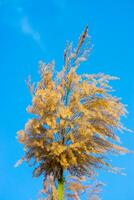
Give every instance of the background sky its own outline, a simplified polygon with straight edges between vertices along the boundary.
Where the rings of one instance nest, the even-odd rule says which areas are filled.
[[[32,169],[25,164],[23,164],[17,168],[14,168],[14,164],[23,154],[22,146],[17,141],[16,136],[16,132],[24,127],[25,122],[30,118],[26,112],[26,108],[31,102],[30,96],[25,81],[30,73],[34,81],[38,81],[38,63],[41,59],[46,62],[56,60],[56,69],[60,71],[63,61],[63,52],[66,40],[73,40],[75,45],[86,24],[88,24],[91,41],[94,46],[88,62],[79,67],[78,73],[95,73],[102,72],[120,77],[120,80],[116,81],[112,84],[116,90],[115,95],[122,98],[122,102],[127,104],[129,113],[127,118],[122,120],[128,128],[134,130],[134,86],[133,82],[134,78],[134,1],[132,0],[48,0],[0,0],[0,92],[1,95],[0,100],[0,200],[36,200],[38,196],[38,192],[42,187],[42,179],[32,178]],[[99,179],[106,183],[101,196],[103,200],[134,200],[134,155],[130,154],[128,155],[112,157],[114,166],[122,167],[127,174],[127,176],[116,175],[105,172],[101,172]],[[122,139],[122,144],[130,149],[134,149],[134,133],[125,133],[120,135]]]

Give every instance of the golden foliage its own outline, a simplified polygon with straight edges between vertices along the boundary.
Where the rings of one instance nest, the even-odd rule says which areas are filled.
[[[128,151],[116,144],[120,141],[117,135],[117,130],[121,131],[124,129],[121,123],[121,117],[126,114],[125,106],[121,103],[119,99],[111,95],[112,89],[109,85],[109,81],[117,78],[113,77],[101,73],[97,74],[77,74],[76,70],[80,62],[85,61],[90,50],[86,45],[89,41],[86,28],[79,40],[78,47],[72,51],[72,45],[68,43],[64,53],[64,66],[60,72],[54,72],[54,62],[47,64],[40,62],[40,80],[33,89],[29,82],[29,88],[32,88],[32,105],[28,106],[27,112],[34,114],[34,118],[30,119],[26,124],[24,130],[18,131],[18,141],[24,145],[25,156],[24,157],[26,162],[35,161],[32,163],[38,165],[35,169],[33,173],[34,176],[38,176],[42,174],[46,177],[50,175],[54,176],[54,180],[60,179],[61,175],[61,168],[63,171],[67,170],[70,174],[78,177],[85,176],[85,175],[90,177],[93,171],[102,167],[106,169],[111,168],[111,164],[107,163],[105,158],[107,153],[111,152],[114,153],[124,153]]]
[[[65,199],[69,199],[80,200],[81,197],[84,193],[84,197],[86,197],[86,199],[91,200],[100,200],[99,196],[103,185],[105,185],[101,182],[99,182],[95,180],[93,181],[90,180],[90,181],[85,177],[78,177],[74,176],[70,176],[68,177],[67,177],[69,181],[66,182],[65,193]]]

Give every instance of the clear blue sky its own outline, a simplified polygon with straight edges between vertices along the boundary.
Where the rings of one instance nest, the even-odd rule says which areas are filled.
[[[32,178],[32,170],[25,163],[18,168],[14,168],[14,164],[23,154],[22,146],[16,141],[16,131],[22,129],[29,116],[26,112],[27,105],[30,104],[30,96],[24,81],[25,81],[30,73],[34,81],[38,80],[38,61],[43,60],[47,62],[53,59],[56,61],[56,69],[59,70],[62,65],[63,51],[66,40],[73,40],[75,44],[78,37],[85,25],[89,25],[89,34],[91,35],[94,46],[88,62],[79,68],[79,73],[91,73],[102,72],[120,77],[120,80],[113,83],[116,96],[122,97],[122,102],[128,105],[129,116],[123,120],[126,126],[134,130],[134,37],[134,1],[132,0],[49,0],[0,0],[0,84],[1,88],[0,109],[0,200],[36,200],[38,192],[41,188],[41,179]],[[134,155],[126,155],[112,158],[114,165],[124,168],[128,176],[123,176],[102,172],[99,178],[107,185],[103,188],[102,197],[103,200],[134,200]],[[134,134],[128,133],[121,135],[122,140],[122,144],[130,149],[134,149]]]

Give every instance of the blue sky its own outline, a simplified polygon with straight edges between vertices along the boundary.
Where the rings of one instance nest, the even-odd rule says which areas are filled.
[[[128,105],[128,109],[129,113],[127,118],[122,120],[126,126],[134,131],[134,86],[133,82],[134,76],[134,61],[133,57],[134,47],[134,0],[68,0],[51,0],[47,1],[41,0],[36,1],[34,0],[0,0],[0,25],[1,29],[0,34],[0,79],[1,91],[0,106],[1,104],[0,115],[0,200],[37,200],[38,193],[41,188],[42,179],[32,178],[32,169],[23,163],[19,168],[14,168],[14,164],[23,154],[22,146],[16,140],[16,131],[22,129],[25,123],[30,116],[26,113],[26,107],[30,104],[31,100],[25,81],[30,73],[34,81],[38,80],[38,63],[41,59],[47,62],[54,59],[56,62],[56,69],[60,71],[63,61],[63,51],[66,40],[73,40],[75,44],[85,25],[89,25],[89,32],[94,47],[87,63],[79,67],[78,73],[93,73],[102,72],[120,77],[120,80],[116,81],[112,84],[116,90],[115,95],[122,98],[122,102]],[[127,176],[116,175],[105,172],[101,172],[99,179],[107,184],[103,189],[102,196],[103,200],[134,200],[134,189],[133,187],[134,173],[133,167],[134,163],[134,155],[129,155],[112,157],[114,166],[122,167],[127,174]],[[134,133],[125,133],[120,135],[122,139],[122,144],[130,149],[134,149]]]

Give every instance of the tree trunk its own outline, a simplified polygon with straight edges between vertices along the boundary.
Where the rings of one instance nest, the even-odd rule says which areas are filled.
[[[61,176],[58,181],[58,200],[63,200],[64,194],[64,182],[63,169],[61,169]]]

